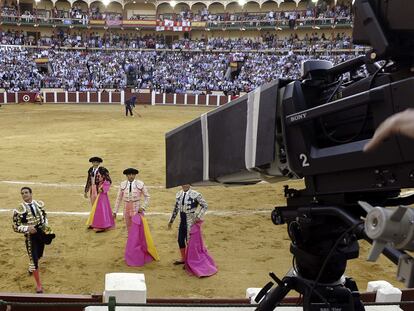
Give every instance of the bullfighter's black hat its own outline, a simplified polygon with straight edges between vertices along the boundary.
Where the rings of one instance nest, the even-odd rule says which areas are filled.
[[[102,158],[95,156],[93,158],[92,156],[89,160],[89,162],[92,162],[90,163],[94,162],[98,162],[102,163],[103,162]]]
[[[135,175],[139,173],[139,171],[137,169],[133,168],[128,168],[124,170],[123,173],[124,175],[133,174]]]

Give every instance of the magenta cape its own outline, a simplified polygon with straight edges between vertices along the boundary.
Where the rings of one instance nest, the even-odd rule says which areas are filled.
[[[145,219],[142,214],[138,214],[132,217],[132,223],[128,233],[128,237],[125,252],[125,260],[128,266],[141,266],[154,260],[159,260],[158,255],[152,240],[148,225]]]
[[[94,205],[96,204],[95,209],[93,206],[91,213],[88,225],[94,228],[101,229],[109,229],[115,227],[115,223],[113,218],[112,211],[110,203],[108,196],[108,192],[111,185],[108,181],[104,181],[102,188],[103,191],[99,193],[95,200]]]
[[[190,234],[190,238],[187,247],[185,266],[187,272],[194,275],[198,277],[203,277],[210,276],[218,272],[218,270],[213,259],[209,254],[203,242],[201,230],[201,226],[202,222],[197,222],[191,227]]]

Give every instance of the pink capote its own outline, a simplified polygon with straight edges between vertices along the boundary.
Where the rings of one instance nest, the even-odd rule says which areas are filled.
[[[141,214],[137,214],[132,217],[132,221],[131,226],[128,232],[128,237],[125,252],[125,260],[128,266],[142,266],[154,260],[148,251],[144,228],[141,217]]]
[[[108,196],[108,192],[111,185],[110,182],[105,180],[102,185],[102,191],[99,195],[97,203],[95,212],[91,226],[98,229],[105,229],[114,228],[115,224],[113,217],[109,199]]]
[[[187,272],[194,275],[198,277],[206,277],[215,274],[218,270],[213,259],[209,254],[203,242],[201,230],[202,221],[198,221],[192,226],[190,230],[190,237],[188,242],[185,263],[185,267]]]

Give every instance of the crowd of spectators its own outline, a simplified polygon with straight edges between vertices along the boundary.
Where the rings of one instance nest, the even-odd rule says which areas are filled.
[[[0,11],[1,15],[10,16],[17,16],[18,14],[18,7],[16,5],[12,4],[6,5],[8,4],[4,4],[1,8]]]
[[[329,6],[325,2],[321,1],[317,6],[310,6],[306,9],[290,10],[277,10],[265,12],[249,12],[245,11],[229,13],[230,12],[221,13],[211,12],[206,8],[194,12],[184,7],[180,11],[180,13],[166,13],[154,15],[152,17],[132,14],[128,17],[132,20],[147,19],[171,20],[178,22],[204,21],[209,22],[225,22],[248,21],[260,21],[264,22],[285,21],[294,26],[296,20],[325,19],[340,19],[351,20],[352,16],[350,6],[340,5],[341,4]],[[123,13],[117,12],[102,12],[99,6],[95,5],[91,5],[88,9],[82,9],[80,5],[75,4],[68,10],[58,10],[56,6],[51,10],[44,9],[22,10],[15,4],[4,4],[0,10],[2,18],[9,19],[14,19],[19,16],[23,19],[39,17],[46,21],[50,18],[55,18],[62,19],[64,23],[77,23],[88,24],[90,20],[103,20],[120,21],[124,18]]]
[[[181,39],[167,43],[163,34],[141,36],[137,33],[127,33],[107,32],[101,36],[95,32],[88,33],[82,32],[75,32],[69,33],[62,30],[57,30],[54,35],[41,37],[37,40],[33,37],[22,31],[0,31],[0,44],[7,45],[19,45],[60,47],[101,48],[158,49],[189,50],[228,50],[235,51],[268,50],[272,51],[289,50],[347,49],[353,48],[350,37],[344,33],[338,33],[334,36],[327,37],[324,33],[320,34],[314,33],[306,34],[302,39],[293,33],[288,37],[284,37],[278,36],[273,33],[265,33],[261,37],[251,38],[230,38],[217,37],[194,39]]]
[[[34,37],[23,31],[0,31],[0,75],[0,88],[14,91],[27,90],[38,90],[42,88],[62,88],[69,91],[97,90],[106,88],[123,89],[132,81],[134,87],[154,89],[159,91],[175,93],[221,91],[227,94],[250,91],[264,83],[277,78],[300,78],[300,63],[318,52],[318,57],[337,63],[354,56],[355,52],[342,52],[337,50],[359,48],[351,45],[351,38],[344,33],[336,32],[328,37],[323,33],[310,33],[301,38],[294,33],[287,37],[281,37],[274,33],[265,33],[255,38],[227,38],[219,37],[182,39],[169,42],[162,34],[141,36],[138,32],[126,32],[108,31],[101,36],[96,32],[65,30],[58,28],[49,36]],[[256,13],[248,12],[218,14],[209,12],[206,8],[196,13],[184,8],[179,14],[157,16],[160,20],[165,19],[183,22],[188,21],[226,22],[249,21],[254,22],[261,21],[272,22],[282,20],[294,28],[298,21],[314,19],[351,19],[351,9],[347,6],[341,5],[329,6],[323,1],[318,6],[309,6],[306,10],[284,11],[272,11],[265,13]],[[15,5],[3,5],[0,12],[2,16],[15,17],[28,21],[40,16],[46,20],[50,17],[68,19],[71,24],[74,20],[85,25],[92,19],[99,19],[109,21],[114,25],[122,21],[123,15],[119,13],[101,12],[98,6],[90,6],[86,12],[81,7],[75,4],[67,11],[58,10],[22,11]],[[41,57],[48,60],[41,66],[36,65],[35,60]],[[231,71],[231,65],[237,64],[238,71],[235,76]],[[140,15],[133,14],[130,19],[142,19]]]
[[[116,20],[120,21],[124,18],[121,13],[113,12],[101,12],[99,6],[92,6],[87,10],[83,10],[80,5],[75,4],[68,10],[58,10],[56,6],[51,10],[34,8],[31,10],[22,10],[15,4],[5,4],[1,7],[0,12],[1,18],[7,21],[18,21],[31,22],[40,19],[46,22],[51,22],[50,18],[60,19],[65,24],[81,24],[85,25],[89,24],[89,20]]]
[[[32,51],[25,49],[10,49],[0,48],[0,87],[13,91],[24,90],[39,90],[41,86],[42,76],[40,74],[34,61]]]
[[[295,10],[291,11],[283,10],[264,12],[246,12],[248,11],[229,13],[217,13],[209,12],[207,8],[204,8],[195,13],[187,9],[183,8],[179,14],[165,14],[159,15],[159,19],[171,19],[178,22],[187,21],[204,21],[209,22],[216,21],[225,22],[248,21],[267,21],[272,22],[278,20],[294,21],[298,20],[321,19],[346,19],[350,21],[352,17],[352,11],[350,6],[339,4],[330,6],[322,1],[316,6],[309,5],[306,9]]]
[[[56,17],[60,16],[62,18],[69,17],[70,19],[74,19],[80,22],[81,24],[86,25],[89,23],[90,14],[87,13],[82,11],[81,7],[75,4],[71,7],[71,8],[68,13],[68,16],[65,16],[65,12],[63,11],[58,11],[55,7],[54,11],[53,16]]]
[[[61,50],[53,49],[45,50],[32,48],[14,47],[0,47],[0,88],[14,91],[27,90],[38,90],[42,88],[61,88],[71,91],[95,90],[108,88],[115,89],[125,89],[128,79],[132,77],[134,82],[134,87],[154,89],[164,92],[182,93],[189,92],[222,91],[227,94],[232,93],[247,92],[264,83],[277,78],[300,78],[300,65],[303,60],[313,57],[308,54],[296,54],[292,52],[283,55],[271,53],[233,52],[229,53],[221,52],[195,52],[173,51],[113,51]],[[354,54],[337,54],[326,52],[318,57],[338,63],[355,56]],[[230,62],[238,62],[240,66],[240,73],[234,77],[229,73]],[[49,59],[47,63],[43,65],[42,69],[36,65],[35,60],[40,57]]]

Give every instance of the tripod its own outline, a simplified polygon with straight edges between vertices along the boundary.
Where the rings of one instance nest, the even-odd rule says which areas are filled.
[[[328,284],[319,283],[319,284],[296,275],[296,273],[291,269],[286,276],[281,280],[276,277],[273,273],[270,273],[271,277],[275,280],[278,285],[268,293],[266,293],[273,282],[268,283],[256,297],[256,302],[260,301],[264,294],[267,295],[256,310],[263,311],[273,310],[292,289],[298,292],[303,296],[303,307],[304,311],[321,311],[325,310],[340,311],[361,311],[365,310],[360,299],[360,296],[355,281],[351,278],[342,277],[336,282]]]
[[[273,310],[292,289],[303,295],[303,311],[361,311],[365,310],[361,302],[357,286],[353,279],[344,277],[347,260],[359,257],[359,246],[357,240],[363,237],[363,224],[359,219],[359,215],[353,215],[349,208],[345,209],[340,207],[315,206],[311,207],[289,207],[275,208],[272,214],[272,219],[275,224],[283,224],[287,219],[289,236],[292,241],[290,251],[294,257],[294,266],[281,281],[274,273],[269,274],[278,285],[269,291],[274,282],[268,283],[257,296],[256,301],[258,302],[265,296],[256,310],[263,311]]]

